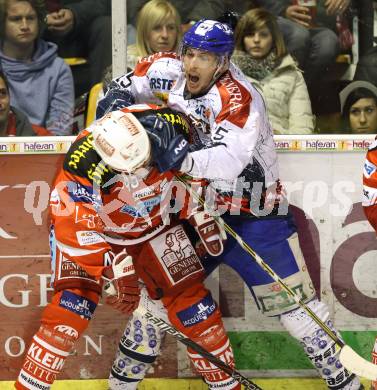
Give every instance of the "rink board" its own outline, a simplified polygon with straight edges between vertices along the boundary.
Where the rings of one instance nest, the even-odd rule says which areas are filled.
[[[377,310],[375,265],[374,260],[377,248],[375,234],[365,219],[360,205],[362,168],[366,148],[372,138],[346,140],[334,137],[323,139],[277,137],[281,177],[286,186],[300,230],[301,245],[318,293],[330,306],[336,324],[349,344],[359,353],[368,359],[377,329]],[[50,296],[47,218],[48,195],[55,172],[72,139],[65,138],[11,139],[0,139],[0,200],[1,208],[0,233],[0,381],[13,381],[21,364],[23,353],[38,325],[40,315]],[[283,330],[276,319],[263,317],[257,312],[248,292],[235,274],[226,267],[222,267],[207,281],[220,304],[235,351],[237,366],[244,374],[254,377],[309,376],[315,374],[299,347]],[[105,306],[100,306],[87,332],[77,345],[75,358],[67,360],[62,379],[79,379],[106,378],[119,337],[127,320]],[[193,376],[183,350],[173,338],[168,338],[163,351],[149,377],[154,378],[189,378]]]
[[[326,390],[328,389],[320,379],[302,378],[298,379],[292,378],[288,378],[274,379],[276,378],[263,379],[257,378],[252,381],[264,390]],[[139,386],[137,390],[164,390],[168,389],[181,390],[207,390],[208,386],[205,385],[202,380],[196,379],[149,379],[145,379]],[[53,390],[106,390],[108,389],[106,380],[61,380],[54,383]],[[13,382],[0,382],[0,390],[14,390]],[[369,381],[362,380],[362,382],[365,386],[369,386]]]

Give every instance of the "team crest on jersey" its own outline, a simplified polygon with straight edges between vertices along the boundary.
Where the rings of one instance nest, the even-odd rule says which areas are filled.
[[[192,123],[194,128],[198,128],[205,134],[211,134],[211,127],[210,123],[211,115],[211,109],[206,107],[205,103],[199,102],[193,101],[193,102],[194,106],[188,108],[188,116]]]

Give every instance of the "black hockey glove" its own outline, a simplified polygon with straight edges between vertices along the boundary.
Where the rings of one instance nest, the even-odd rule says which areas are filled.
[[[109,112],[115,111],[131,105],[135,103],[134,96],[127,90],[114,89],[110,89],[104,97],[98,103],[96,111],[96,120],[102,117]]]
[[[153,160],[158,170],[162,173],[175,168],[179,168],[189,149],[189,143],[181,134],[177,134],[172,124],[162,117],[152,114],[138,119],[148,133],[151,142],[152,154]]]

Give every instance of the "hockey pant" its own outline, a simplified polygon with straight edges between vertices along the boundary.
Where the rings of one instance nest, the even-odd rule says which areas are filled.
[[[332,340],[311,318],[303,309],[299,308],[292,298],[254,261],[250,257],[233,238],[228,236],[228,240],[223,255],[219,258],[213,258],[202,261],[208,274],[213,271],[219,263],[225,263],[237,272],[249,288],[260,311],[269,316],[279,316],[282,324],[300,344],[320,375],[325,381],[330,389],[358,389],[360,381],[342,366],[338,359],[339,351]],[[327,305],[318,301],[312,282],[308,273],[299,243],[295,225],[291,215],[285,217],[265,219],[250,219],[233,216],[223,218],[252,249],[298,294],[319,317],[335,330],[331,321]]]
[[[98,303],[99,299],[99,294],[90,290],[70,289],[65,289],[54,294],[51,303],[48,304],[42,313],[41,324],[39,329],[33,337],[25,358],[17,380],[14,386],[18,389],[48,390],[51,386],[63,368],[64,363],[67,357],[72,351],[75,343],[86,329]]]
[[[172,324],[178,330],[232,367],[234,367],[234,361],[233,352],[222,322],[220,312],[209,291],[201,284],[196,284],[178,295],[162,298],[162,300],[151,300],[145,289],[142,289],[141,304],[157,316]],[[159,354],[161,345],[164,335],[157,326],[136,312],[131,318],[120,341],[109,379],[109,386],[111,390],[135,390]],[[241,389],[239,383],[189,348],[188,355],[195,370],[200,374],[211,389]]]

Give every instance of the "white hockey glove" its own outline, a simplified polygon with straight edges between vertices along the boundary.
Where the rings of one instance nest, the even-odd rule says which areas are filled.
[[[136,274],[132,259],[124,250],[115,256],[111,266],[105,267],[102,274],[102,277],[105,281],[104,291],[109,295],[106,299],[107,303],[115,308],[125,314],[130,314],[138,307],[140,299],[140,289],[138,283],[138,278]]]
[[[189,218],[189,222],[195,229],[200,239],[196,245],[196,250],[199,257],[203,256],[207,253],[212,256],[219,256],[223,252],[224,246],[224,241],[226,241],[226,234],[223,228],[216,222],[214,218],[204,211],[200,211]]]

